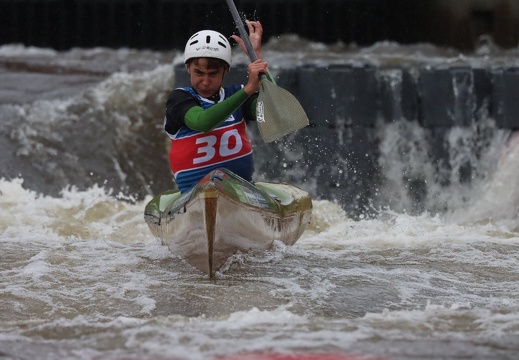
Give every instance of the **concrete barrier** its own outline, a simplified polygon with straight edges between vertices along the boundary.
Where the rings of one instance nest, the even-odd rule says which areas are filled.
[[[491,72],[492,86],[491,101],[493,112],[497,125],[501,128],[508,128],[519,129],[519,67],[496,68]]]
[[[409,67],[385,67],[378,69],[380,108],[380,115],[385,122],[390,122],[402,120],[413,121],[417,120],[419,115],[418,90],[416,81],[413,76]]]
[[[399,121],[414,123],[423,128],[426,135],[425,151],[438,169],[437,182],[446,186],[454,183],[469,183],[474,175],[474,165],[468,157],[450,165],[453,154],[449,144],[449,130],[454,127],[470,129],[484,121],[494,120],[497,127],[513,130],[519,129],[519,69],[514,67],[494,69],[472,68],[468,66],[443,66],[412,69],[408,66],[376,68],[370,65],[353,65],[349,64],[328,66],[306,64],[296,68],[273,69],[279,85],[292,92],[300,101],[310,120],[310,126],[271,144],[262,144],[253,125],[250,130],[256,135],[256,174],[261,178],[298,184],[312,191],[314,198],[336,200],[351,214],[365,214],[373,211],[372,199],[383,181],[379,164],[380,144],[378,129],[381,125]],[[426,179],[419,173],[402,173],[404,183],[413,202],[410,212],[423,212],[427,189]],[[227,78],[227,82],[246,82],[246,64],[237,64]],[[175,80],[187,84],[188,79],[183,66],[179,65],[175,67]],[[459,143],[469,153],[485,150]]]
[[[376,72],[374,67],[370,66],[342,65],[322,66],[303,66],[298,69],[299,75],[298,93],[300,101],[304,108],[312,124],[320,127],[337,128],[344,126],[356,126],[373,127],[377,119],[378,84],[375,76]]]
[[[490,94],[490,78],[487,70],[479,69],[474,69],[467,66],[463,67],[455,66],[451,67],[443,66],[434,68],[426,68],[421,70],[419,84],[419,95],[421,107],[421,125],[428,127],[437,127],[468,126],[478,119],[478,115],[488,101]]]

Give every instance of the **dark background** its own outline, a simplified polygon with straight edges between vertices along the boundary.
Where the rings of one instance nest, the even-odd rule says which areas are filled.
[[[485,34],[492,36],[496,44],[504,48],[517,46],[519,41],[519,1],[515,0],[291,0],[234,0],[238,8],[248,19],[260,19],[265,26],[264,41],[275,35],[294,33],[309,40],[327,43],[343,42],[366,46],[379,41],[390,40],[405,44],[424,42],[456,48],[465,51],[473,50],[477,45],[479,36]],[[229,35],[235,30],[231,15],[224,0],[0,0],[0,44],[14,43],[65,50],[74,47],[125,47],[161,50],[166,49],[182,49],[188,36],[203,28],[213,29]]]

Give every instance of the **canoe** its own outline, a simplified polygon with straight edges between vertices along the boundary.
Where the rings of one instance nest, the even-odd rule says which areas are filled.
[[[258,182],[252,184],[226,169],[221,168],[211,172],[189,191],[182,194],[177,190],[166,191],[152,199],[145,207],[144,218],[152,233],[168,246],[171,252],[181,257],[194,267],[214,278],[216,273],[227,261],[229,257],[239,252],[247,252],[251,250],[268,250],[276,239],[287,245],[293,245],[301,236],[310,220],[312,208],[311,195],[297,187],[282,183]]]

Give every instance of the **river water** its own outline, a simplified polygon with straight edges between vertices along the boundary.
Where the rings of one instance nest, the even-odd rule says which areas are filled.
[[[235,255],[213,281],[180,260],[151,235],[143,219],[143,208],[153,195],[172,186],[166,158],[166,138],[160,131],[165,98],[174,81],[173,64],[181,53],[123,49],[75,49],[63,52],[12,45],[0,46],[0,148],[2,152],[0,190],[0,359],[297,359],[346,359],[361,355],[380,359],[516,359],[519,353],[519,140],[503,129],[492,133],[490,150],[479,158],[478,173],[487,175],[469,185],[444,187],[441,200],[448,203],[448,211],[408,215],[394,196],[393,205],[370,218],[353,220],[336,204],[325,199],[315,200],[312,221],[300,240],[291,248],[277,242],[271,251]],[[471,56],[423,45],[408,47],[384,42],[365,49],[310,43],[288,36],[266,45],[264,55],[272,64],[298,64],[304,61],[361,61],[424,64],[455,62],[503,64],[517,61],[518,49],[503,51],[483,45]],[[393,145],[403,126],[387,126],[381,148],[381,163],[398,162]],[[312,191],[319,185],[307,178],[307,190]],[[398,180],[390,191],[398,194]],[[399,177],[388,171],[387,179]]]

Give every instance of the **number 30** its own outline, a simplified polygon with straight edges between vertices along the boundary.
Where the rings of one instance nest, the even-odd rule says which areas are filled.
[[[227,157],[239,153],[243,146],[242,140],[237,129],[232,129],[222,134],[219,143],[218,150],[216,145],[218,141],[217,136],[211,135],[199,138],[195,141],[197,145],[203,145],[198,148],[197,153],[203,155],[193,159],[193,164],[200,164],[211,160],[216,154],[217,149],[218,153],[221,157]],[[231,148],[229,147],[231,138],[235,138],[235,145]]]

